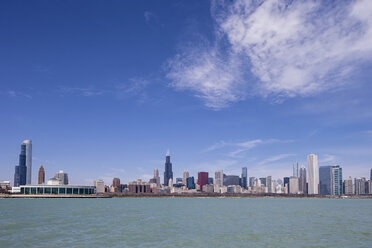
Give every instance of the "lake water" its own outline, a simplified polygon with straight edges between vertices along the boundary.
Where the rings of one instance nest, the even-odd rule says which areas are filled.
[[[0,247],[108,247],[275,247],[372,247],[372,199],[323,199],[233,198],[210,198],[206,199],[188,198],[116,198],[114,199],[0,199]]]

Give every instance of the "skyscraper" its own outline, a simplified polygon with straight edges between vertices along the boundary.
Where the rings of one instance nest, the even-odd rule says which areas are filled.
[[[186,187],[187,183],[187,179],[189,176],[189,172],[188,171],[184,171],[183,174],[183,182],[182,180],[183,185],[185,185]]]
[[[120,179],[118,178],[113,178],[112,186],[115,188],[118,188],[120,185]]]
[[[24,140],[21,145],[22,149],[21,147],[22,151],[24,149],[25,151],[27,172],[26,175],[26,184],[31,184],[32,182],[32,145],[32,141],[30,140]]]
[[[343,191],[342,182],[342,168],[339,166],[321,166],[319,169],[319,186],[320,192],[318,192],[322,195],[341,195]]]
[[[195,186],[194,177],[188,177],[186,180],[186,185],[188,189],[195,189]]]
[[[299,174],[299,191],[304,194],[308,193],[307,192],[306,187],[306,170],[305,166],[301,166]]]
[[[241,187],[245,188],[246,189],[248,185],[247,169],[247,167],[243,167],[242,169],[241,182]]]
[[[65,173],[61,170],[59,172],[55,174],[54,178],[60,181],[62,181],[60,182],[64,185],[68,185],[69,184],[68,175],[69,174]]]
[[[43,166],[40,166],[38,173],[38,184],[42,184],[45,183],[45,171]]]
[[[27,142],[25,140],[21,145],[21,152],[19,156],[19,165],[15,166],[14,182],[14,186],[26,185],[27,183],[27,171],[28,169],[26,165],[27,165],[27,145],[23,143]]]
[[[160,183],[160,178],[158,169],[154,169],[154,178],[157,185],[160,185],[161,181]]]
[[[308,193],[311,194],[319,194],[319,189],[318,191],[319,183],[319,176],[318,159],[317,155],[313,154],[309,154],[311,155],[308,155]]]
[[[254,185],[255,177],[249,177],[249,187],[253,187]]]
[[[200,187],[201,192],[203,190],[203,186],[207,184],[208,184],[208,172],[198,172],[198,184]]]
[[[299,171],[298,162],[297,162],[293,164],[293,177],[299,177],[298,173]]]
[[[165,186],[169,186],[169,179],[172,179],[173,182],[173,178],[172,163],[170,161],[170,153],[168,149],[166,156],[165,168],[164,175],[164,184]]]
[[[350,195],[354,194],[353,187],[353,181],[351,177],[350,177],[346,179],[345,179],[343,183],[343,190],[344,194],[349,195]]]
[[[215,182],[214,180],[215,185],[220,186],[220,187],[223,186],[224,179],[223,178],[223,171],[221,170],[217,171],[215,173]]]
[[[272,187],[272,178],[271,176],[267,176],[265,181],[266,185],[266,186],[268,189],[268,193],[272,193],[273,192]]]

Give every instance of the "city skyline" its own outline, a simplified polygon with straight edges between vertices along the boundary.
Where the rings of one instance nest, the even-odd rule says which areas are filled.
[[[242,166],[248,168],[248,176],[281,178],[292,175],[292,164],[307,165],[307,154],[318,154],[319,166],[340,165],[344,176],[361,177],[371,168],[372,126],[372,89],[370,81],[372,77],[372,22],[371,18],[372,4],[364,0],[336,2],[314,1],[304,4],[299,1],[292,1],[285,8],[282,1],[266,1],[259,6],[253,1],[241,2],[241,6],[234,2],[204,1],[146,1],[95,3],[84,1],[61,3],[53,0],[33,2],[25,1],[20,4],[10,1],[0,2],[0,30],[5,39],[1,40],[0,83],[0,180],[14,180],[14,166],[18,163],[19,143],[26,139],[33,140],[32,182],[37,182],[37,168],[43,165],[48,179],[61,169],[68,172],[72,184],[90,184],[96,177],[110,182],[115,176],[126,182],[140,178],[147,180],[153,176],[153,169],[158,168],[163,181],[164,151],[169,148],[172,152],[174,181],[186,170],[196,177],[198,171],[205,171],[213,175],[219,169],[230,175],[240,175]]]

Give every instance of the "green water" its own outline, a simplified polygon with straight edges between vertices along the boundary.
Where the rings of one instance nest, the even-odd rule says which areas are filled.
[[[116,199],[0,199],[0,247],[166,247],[356,247],[372,247],[372,200],[366,199],[252,199],[213,199],[147,198],[118,198]]]

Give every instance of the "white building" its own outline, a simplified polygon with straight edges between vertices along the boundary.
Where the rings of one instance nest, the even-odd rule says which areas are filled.
[[[353,181],[351,177],[350,177],[344,180],[344,194],[349,195],[350,195],[354,194],[353,183]]]
[[[187,185],[187,179],[189,176],[189,172],[188,171],[184,171],[183,174],[183,182],[182,180],[183,185]]]
[[[96,193],[103,193],[105,192],[105,188],[104,181],[102,180],[94,180],[94,182],[93,183],[96,188]]]
[[[311,155],[308,155],[308,194],[319,194],[319,174],[318,159],[317,155],[313,154],[309,154]]]
[[[26,153],[25,151],[26,157],[26,166],[27,170],[26,177],[26,184],[32,184],[32,149],[32,141],[30,140],[24,140],[21,145],[24,145],[26,149]]]
[[[217,171],[215,173],[215,179],[214,184],[220,187],[223,186],[223,171],[221,170]]]
[[[289,193],[292,194],[298,194],[299,192],[299,178],[295,177],[291,177],[289,180]]]

